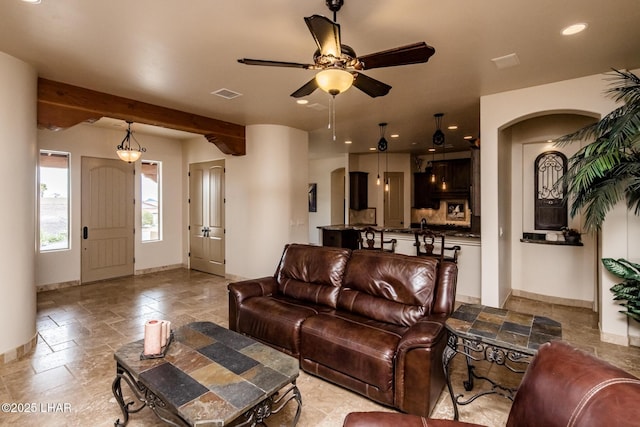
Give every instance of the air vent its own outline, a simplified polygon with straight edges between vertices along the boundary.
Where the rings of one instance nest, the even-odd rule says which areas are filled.
[[[520,63],[518,56],[514,53],[504,56],[491,59],[494,63],[498,69],[502,69],[511,67],[519,65]]]
[[[242,96],[243,95],[239,93],[225,88],[223,88],[216,91],[210,93],[219,96],[226,99],[233,99],[237,97]]]
[[[328,110],[327,109],[328,107],[324,105],[317,103],[312,103],[314,104],[310,104],[306,105],[308,109],[309,108],[318,111]]]

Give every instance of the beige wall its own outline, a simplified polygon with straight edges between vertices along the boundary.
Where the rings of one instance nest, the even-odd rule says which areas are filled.
[[[3,199],[3,205],[0,211],[0,222],[3,226],[0,248],[0,322],[4,327],[0,336],[0,361],[13,359],[27,350],[36,334],[36,299],[34,283],[35,257],[34,249],[35,241],[35,228],[34,230],[36,191],[35,172],[37,160],[36,133],[36,106],[37,74],[31,66],[10,56],[0,52],[0,128],[0,144],[4,154],[0,159],[0,193]]]
[[[510,282],[515,293],[521,292],[525,295],[554,297],[558,300],[579,306],[594,308],[597,285],[596,268],[597,261],[596,252],[597,240],[595,234],[583,234],[582,239],[584,246],[580,247],[531,244],[520,242],[523,232],[546,232],[534,229],[534,163],[537,156],[546,151],[552,150],[563,152],[569,159],[583,144],[578,143],[559,147],[547,141],[572,132],[595,121],[595,118],[569,114],[540,116],[523,121],[510,127],[511,131],[512,172],[511,176],[512,226],[511,244],[512,272]],[[569,226],[581,231],[582,217],[579,215],[569,219]]]
[[[38,130],[38,148],[70,152],[70,250],[37,253],[36,286],[71,282],[77,284],[80,280],[81,239],[81,161],[83,156],[105,158],[117,158],[115,148],[121,141],[125,133],[125,128],[107,128],[86,124],[80,124],[68,129],[56,132],[45,130]],[[168,266],[174,266],[183,264],[182,243],[182,227],[183,221],[181,204],[186,203],[181,186],[181,178],[184,174],[182,169],[180,141],[147,134],[136,133],[136,138],[147,150],[142,159],[162,162],[161,192],[162,216],[162,241],[141,243],[140,219],[139,203],[135,211],[136,236],[135,241],[135,268],[137,272]],[[136,162],[135,198],[140,201],[140,162]]]
[[[614,102],[602,95],[608,86],[606,76],[600,74],[529,88],[481,97],[481,130],[482,152],[481,174],[482,190],[482,303],[493,306],[501,306],[511,290],[511,259],[506,257],[511,254],[512,234],[511,214],[503,215],[504,204],[512,204],[504,190],[504,176],[501,172],[503,166],[500,162],[504,156],[503,150],[511,150],[510,137],[505,137],[504,131],[514,124],[533,117],[559,113],[574,113],[588,116],[601,117],[616,108]],[[607,219],[601,233],[601,256],[625,257],[636,261],[640,256],[629,244],[630,237],[638,234],[638,220],[622,206],[620,213],[613,212]],[[617,311],[621,308],[612,301],[609,287],[613,284],[610,275],[600,269],[598,273],[598,298],[600,302],[600,326],[603,339],[624,344],[628,342],[629,330],[628,320]],[[594,268],[591,263],[584,268]]]
[[[273,275],[286,243],[307,243],[309,239],[309,224],[307,190],[308,182],[308,136],[306,132],[284,126],[272,125],[252,125],[246,127],[247,154],[243,156],[225,156],[214,146],[197,138],[186,142],[183,153],[183,167],[188,169],[189,163],[220,159],[225,159],[226,203],[225,209],[226,229],[226,275],[235,278],[251,278]],[[182,186],[188,194],[186,176]],[[189,243],[185,225],[184,242]]]
[[[378,170],[378,158],[377,154],[373,154],[349,155],[349,171],[362,171],[368,173],[368,206],[376,209],[376,221],[379,226],[384,226],[384,171],[404,173],[404,189],[403,193],[404,203],[404,224],[409,227],[411,219],[411,204],[412,198],[411,194],[412,188],[411,184],[413,180],[411,173],[410,155],[405,153],[389,153],[387,162],[387,154],[380,154],[380,164],[379,171],[381,179],[381,186],[376,185]]]
[[[313,244],[321,244],[320,231],[316,228],[319,226],[331,225],[333,223],[332,219],[332,210],[336,208],[336,212],[341,212],[344,199],[336,199],[332,198],[332,185],[339,185],[339,183],[332,184],[332,172],[337,169],[346,168],[348,156],[347,154],[341,156],[309,160],[309,183],[317,183],[317,212],[309,212],[309,242]],[[346,219],[342,218],[338,223],[344,223]]]

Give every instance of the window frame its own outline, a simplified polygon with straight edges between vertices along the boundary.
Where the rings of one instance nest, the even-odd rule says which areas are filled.
[[[72,204],[71,181],[71,153],[66,151],[40,149],[38,153],[37,182],[37,221],[37,245],[39,253],[48,253],[66,251],[72,250],[72,231],[71,224],[72,220],[71,216]],[[42,237],[43,233],[42,220],[42,194],[41,190],[42,178],[42,159],[43,155],[52,156],[52,155],[66,157],[66,180],[67,202],[66,211],[67,227],[66,231],[67,239],[66,247],[56,247],[48,249],[42,245]]]
[[[140,166],[140,210],[139,208],[141,234],[140,239],[141,243],[150,243],[159,242],[163,240],[162,224],[163,220],[162,185],[162,161],[143,159]],[[143,189],[143,182],[146,175],[144,172],[145,165],[156,166],[157,204],[156,220],[157,226],[157,237],[152,239],[145,239],[143,231],[144,224],[145,202],[145,193]]]

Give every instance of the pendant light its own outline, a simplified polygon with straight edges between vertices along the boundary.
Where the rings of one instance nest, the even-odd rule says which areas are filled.
[[[444,113],[436,113],[434,115],[436,126],[436,130],[433,135],[432,140],[433,144],[439,146],[444,145],[445,140],[445,136],[441,129],[442,118],[444,115]]]
[[[443,190],[443,191],[447,189],[447,185],[446,180],[444,172],[442,175],[441,186],[441,190]],[[443,162],[446,161],[446,150],[444,146],[443,147]]]
[[[376,185],[379,186],[381,182],[380,179],[380,152],[381,151],[377,150],[377,176]]]
[[[433,135],[432,140],[433,146],[443,146],[443,160],[444,162],[446,150],[444,146],[445,140],[445,136],[441,129],[442,118],[444,115],[444,113],[435,113],[434,117],[436,125],[436,130]],[[446,191],[447,185],[445,175],[443,173],[441,184],[441,189]],[[435,171],[436,170],[432,169],[431,182],[435,184],[436,178]],[[435,149],[433,153],[433,158],[435,158]]]
[[[140,145],[134,136],[131,130],[132,121],[127,121],[128,126],[126,135],[120,144],[116,148],[118,157],[122,160],[131,163],[137,161],[140,157],[143,152],[146,152],[146,149],[140,146]],[[132,138],[137,145],[137,149],[131,147],[131,141]]]
[[[387,154],[388,143],[384,136],[387,123],[383,122],[384,123],[379,123],[380,133],[380,138],[377,146],[378,152],[378,177],[377,179],[378,185],[380,180],[379,169],[379,152],[385,152],[385,156],[386,165],[385,170],[388,171],[388,152]],[[385,191],[389,191],[388,175],[385,179]]]
[[[432,147],[431,149],[432,155],[431,170],[430,181],[432,184],[436,182],[435,165],[435,154],[436,148],[435,150],[435,146],[432,142]]]
[[[385,185],[384,189],[386,193],[387,192],[389,191],[390,181],[389,183],[388,166],[388,153],[386,153],[385,156],[386,161],[385,174],[386,175],[385,180]]]

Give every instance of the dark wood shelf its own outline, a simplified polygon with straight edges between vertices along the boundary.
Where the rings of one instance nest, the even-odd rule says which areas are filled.
[[[521,239],[519,240],[524,243],[543,244],[547,245],[570,246],[583,246],[585,245],[581,242],[577,242],[573,243],[574,242],[558,241],[553,241],[534,239]]]

